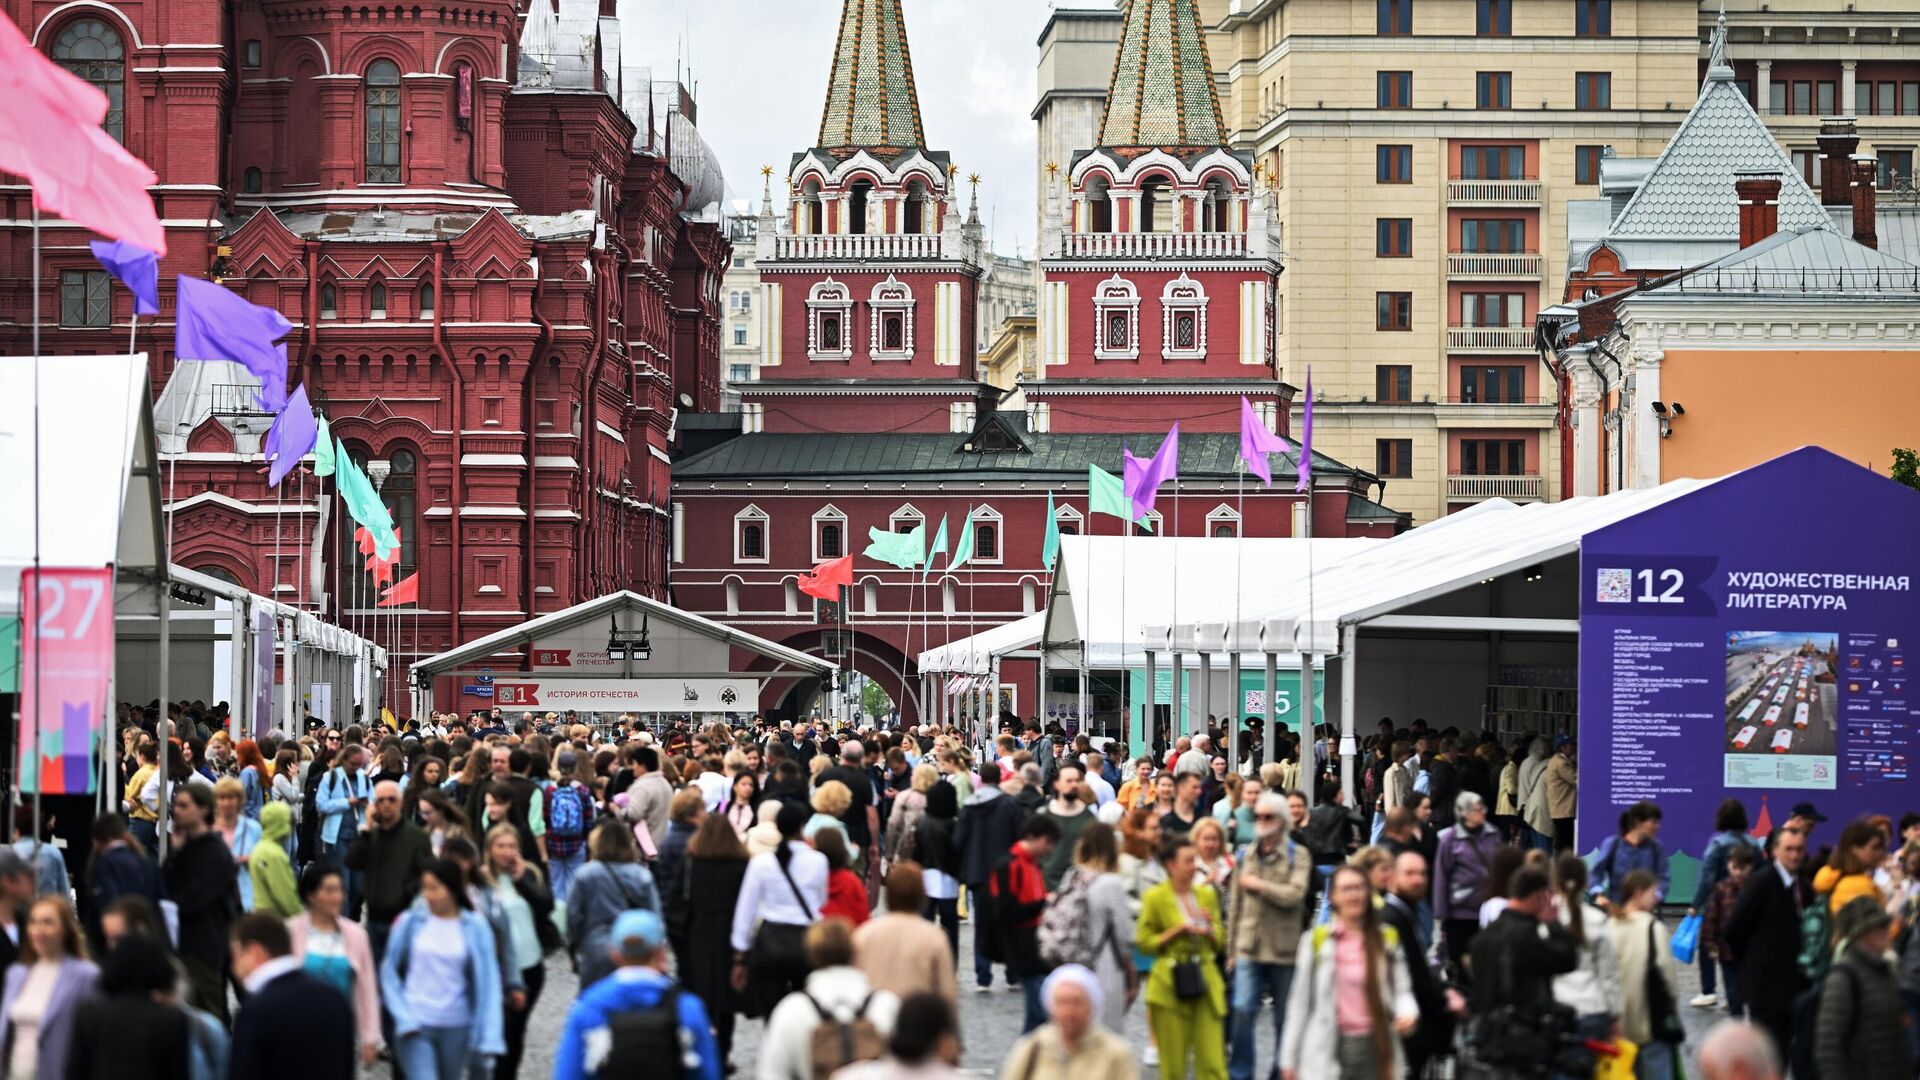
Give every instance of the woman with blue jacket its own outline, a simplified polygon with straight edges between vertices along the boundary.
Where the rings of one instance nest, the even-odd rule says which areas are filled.
[[[1714,831],[1704,852],[1694,899],[1688,910],[1690,916],[1704,913],[1716,887],[1728,877],[1728,856],[1734,848],[1753,845],[1748,833],[1748,820],[1744,805],[1740,800],[1730,798],[1723,801],[1716,811]],[[1718,1003],[1715,963],[1712,950],[1703,948],[1698,950],[1702,993],[1691,1000],[1692,1006],[1702,1008],[1711,1007]]]
[[[502,982],[492,926],[472,910],[464,872],[449,859],[431,861],[422,872],[419,899],[393,925],[381,971],[381,996],[393,1020],[395,1055],[406,1075],[414,1080],[484,1080],[491,1075],[493,1059],[504,1052]]]

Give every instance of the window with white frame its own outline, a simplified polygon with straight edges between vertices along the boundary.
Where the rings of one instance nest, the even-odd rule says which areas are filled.
[[[807,302],[808,314],[808,354],[810,359],[822,361],[848,361],[852,356],[851,333],[852,301],[848,287],[829,278],[816,284],[810,289]]]
[[[846,537],[847,519],[845,514],[832,505],[828,505],[816,512],[812,517],[813,545],[812,557],[814,562],[840,558],[846,553]]]
[[[1162,292],[1163,330],[1162,355],[1164,359],[1205,359],[1207,343],[1207,297],[1201,284],[1183,273],[1179,278],[1169,282]]]
[[[910,360],[913,354],[914,340],[914,302],[910,288],[890,274],[887,279],[874,286],[868,303],[870,323],[870,352],[874,360]]]
[[[756,506],[749,505],[736,514],[734,520],[734,562],[739,563],[767,563],[769,559],[768,515]]]
[[[924,525],[925,515],[909,503],[899,508],[890,515],[889,523],[890,531],[897,533],[906,533]]]
[[[724,580],[725,606],[725,612],[729,615],[736,615],[740,614],[741,593],[742,581],[739,577],[729,576]]]
[[[1116,275],[1096,286],[1094,297],[1096,324],[1094,334],[1096,359],[1139,359],[1139,297],[1135,285]]]
[[[875,615],[879,613],[878,596],[878,589],[879,585],[877,579],[868,578],[863,581],[863,612],[868,615]]]
[[[1207,535],[1216,538],[1232,538],[1240,535],[1240,515],[1231,507],[1221,503],[1207,517]]]
[[[970,434],[973,430],[976,417],[976,406],[973,401],[955,402],[950,405],[950,429],[953,433]]]
[[[1057,506],[1055,515],[1058,531],[1063,535],[1078,535],[1083,531],[1084,517],[1078,510],[1070,506]]]
[[[1038,583],[1034,578],[1022,578],[1020,583],[1022,599],[1022,608],[1023,614],[1032,614],[1037,611],[1038,595]]]
[[[1003,562],[1005,539],[1004,524],[1001,514],[989,507],[982,507],[973,513],[974,540],[972,562],[990,565],[997,565]]]
[[[1135,535],[1165,535],[1164,528],[1164,516],[1157,510],[1147,511],[1142,520],[1133,525]]]

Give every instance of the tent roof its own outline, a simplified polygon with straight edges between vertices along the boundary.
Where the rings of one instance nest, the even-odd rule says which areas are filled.
[[[1048,649],[1083,645],[1085,662],[1094,668],[1144,665],[1143,632],[1180,621],[1222,622],[1245,617],[1255,609],[1242,597],[1263,583],[1304,579],[1310,564],[1317,574],[1386,545],[1392,541],[1358,538],[1263,538],[1064,536],[1053,580],[1045,636]]]
[[[990,671],[993,658],[1032,648],[1038,645],[1043,634],[1046,616],[1042,611],[951,642],[919,654],[917,666],[921,674],[941,674],[960,673],[985,674]]]
[[[1211,649],[1228,647],[1288,653],[1304,650],[1323,655],[1339,651],[1340,628],[1573,552],[1585,535],[1715,482],[1683,478],[1654,488],[1520,506],[1494,499],[1371,546],[1336,565],[1318,567],[1310,582],[1297,575],[1263,575],[1267,584],[1253,588],[1241,605],[1241,618],[1225,615],[1186,617],[1168,629],[1174,640]]]
[[[599,621],[620,610],[638,612],[653,620],[752,652],[792,668],[823,675],[836,669],[832,663],[757,636],[738,631],[701,616],[630,591],[619,591],[528,621],[416,662],[413,668],[426,674],[437,674],[474,664],[579,625]]]
[[[146,355],[40,357],[0,357],[0,489],[16,497],[15,512],[0,516],[0,610],[17,611],[19,573],[34,565],[37,546],[40,565],[74,567],[117,566],[122,573],[158,573],[163,545]],[[37,489],[42,513],[32,512]]]

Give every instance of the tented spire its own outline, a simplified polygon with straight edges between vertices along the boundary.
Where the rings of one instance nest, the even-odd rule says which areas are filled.
[[[1099,145],[1111,147],[1156,146],[1221,146],[1226,142],[1222,117],[1199,13],[1199,0],[1133,0],[1127,7]]]
[[[924,148],[925,140],[900,0],[844,0],[843,8],[818,145],[825,148],[860,147]]]

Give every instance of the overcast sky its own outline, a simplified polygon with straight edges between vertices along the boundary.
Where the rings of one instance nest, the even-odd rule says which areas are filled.
[[[758,203],[761,165],[775,166],[776,187],[793,153],[809,148],[817,136],[842,0],[620,0],[626,64],[651,64],[657,79],[670,77],[677,55],[690,55],[699,98],[699,127],[719,154],[732,195]],[[904,7],[923,118],[931,149],[949,151],[961,175],[979,172],[982,219],[991,227],[995,251],[1032,255],[1034,241],[1036,40],[1053,6],[1045,0],[905,0]],[[1108,0],[1071,0],[1070,7],[1110,6]]]

